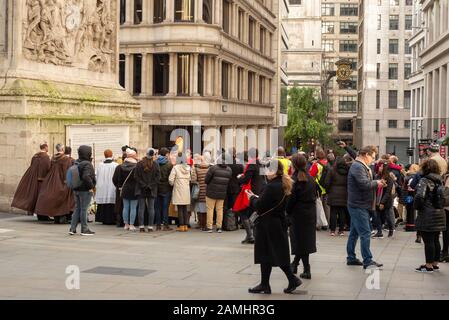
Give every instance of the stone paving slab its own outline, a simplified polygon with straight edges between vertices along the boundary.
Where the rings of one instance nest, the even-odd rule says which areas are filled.
[[[385,264],[383,270],[379,271],[378,288],[368,288],[366,284],[369,274],[359,267],[349,267],[345,265],[347,235],[343,237],[330,237],[327,232],[317,232],[317,253],[311,256],[312,280],[305,280],[295,295],[286,295],[281,291],[288,285],[284,275],[278,268],[273,269],[271,279],[272,295],[250,295],[246,288],[256,285],[260,279],[260,267],[253,264],[253,246],[239,244],[244,236],[244,231],[207,234],[195,230],[185,233],[170,232],[130,233],[116,227],[94,224],[90,227],[97,233],[94,237],[68,236],[68,226],[37,222],[35,217],[0,214],[0,299],[169,299],[173,300],[200,299],[226,300],[233,299],[260,300],[275,300],[279,299],[300,300],[356,299],[363,300],[389,299],[393,300],[424,299],[449,300],[449,264],[440,264],[441,272],[429,275],[414,272],[414,268],[423,263],[424,257],[423,245],[414,243],[415,234],[398,231],[393,239],[373,240],[371,244],[375,259]],[[153,272],[136,277],[125,274],[118,275],[85,273],[97,267],[152,270]],[[68,265],[78,265],[80,270],[80,290],[69,290],[64,286],[68,275],[65,271]]]

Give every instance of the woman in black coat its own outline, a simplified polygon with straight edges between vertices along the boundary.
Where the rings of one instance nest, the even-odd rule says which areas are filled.
[[[376,226],[377,232],[374,238],[383,238],[382,227],[382,221],[385,220],[388,226],[389,230],[388,237],[392,237],[394,233],[395,223],[394,209],[393,207],[395,194],[394,187],[396,179],[395,175],[391,172],[388,166],[388,162],[384,162],[380,169],[379,178],[386,181],[386,187],[381,187],[377,188],[375,226]]]
[[[248,163],[245,168],[244,173],[238,176],[239,184],[244,185],[251,181],[251,190],[253,194],[259,195],[261,191],[265,184],[265,177],[260,174],[262,166],[258,158],[258,150],[253,148],[249,150],[249,159]],[[248,208],[248,209],[240,213],[241,221],[244,227],[246,232],[246,236],[242,243],[243,244],[254,244],[254,239],[253,234],[249,218],[253,212],[252,208]]]
[[[267,177],[269,181],[259,197],[250,191],[248,191],[248,195],[250,202],[250,206],[256,210],[259,217],[255,223],[255,244],[254,249],[255,259],[255,263],[261,265],[261,283],[256,287],[249,289],[249,293],[261,293],[270,294],[271,290],[269,281],[273,265],[274,266],[280,267],[287,277],[289,281],[288,287],[284,289],[284,293],[292,293],[301,283],[300,279],[293,275],[290,265],[290,257],[285,210],[286,203],[291,192],[292,182],[290,178],[283,173],[283,165],[277,160],[273,160],[269,163]]]
[[[416,269],[417,272],[430,273],[439,269],[440,253],[441,248],[439,240],[440,232],[446,230],[446,217],[443,208],[437,208],[435,204],[436,193],[435,189],[442,185],[443,183],[438,164],[435,160],[429,159],[423,163],[421,168],[423,175],[418,184],[414,200],[414,205],[418,212],[416,220],[416,228],[419,232],[424,242],[426,264],[421,266]]]
[[[330,207],[330,232],[331,236],[335,236],[336,228],[338,223],[339,229],[338,234],[342,236],[344,235],[345,219],[348,214],[347,203],[348,194],[347,187],[347,179],[350,166],[343,157],[338,157],[334,165],[326,176],[325,181],[325,187],[327,194],[327,203]]]
[[[287,213],[291,222],[290,231],[290,236],[292,247],[292,252],[295,256],[292,266],[293,272],[296,274],[300,259],[303,261],[304,271],[299,277],[311,280],[311,275],[309,259],[309,255],[316,252],[316,226],[317,218],[316,211],[317,185],[314,178],[311,177],[306,168],[307,160],[303,155],[297,154],[293,156],[292,161],[295,172],[293,175],[294,183],[292,193],[287,205]]]

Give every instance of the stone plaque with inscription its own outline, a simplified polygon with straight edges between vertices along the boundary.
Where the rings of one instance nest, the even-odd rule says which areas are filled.
[[[121,157],[122,154],[121,147],[129,144],[129,126],[113,125],[73,125],[66,127],[66,144],[72,147],[72,157],[76,159],[78,157],[77,150],[82,145],[90,145],[94,150],[94,158],[96,167],[104,159],[104,151],[108,149],[112,150],[114,159]]]

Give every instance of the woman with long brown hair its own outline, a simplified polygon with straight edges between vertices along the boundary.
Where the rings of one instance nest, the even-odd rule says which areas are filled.
[[[307,160],[303,155],[295,154],[292,159],[294,170],[293,178],[294,182],[292,193],[288,202],[286,210],[291,222],[290,231],[290,236],[292,248],[292,252],[295,256],[294,260],[292,264],[293,273],[297,274],[297,269],[301,259],[303,263],[304,271],[299,277],[306,279],[311,279],[311,272],[310,268],[309,255],[316,252],[316,222],[317,218],[316,211],[317,185],[314,178],[311,176],[306,168]]]
[[[272,267],[280,267],[287,277],[289,282],[288,288],[284,289],[284,293],[292,293],[295,289],[301,285],[302,281],[293,274],[290,265],[290,254],[287,230],[288,226],[286,220],[285,209],[292,187],[292,181],[290,177],[284,174],[283,166],[281,162],[275,159],[270,161],[267,170],[267,177],[268,183],[261,193],[260,197],[256,195],[251,191],[247,192],[250,202],[250,207],[257,211],[258,217],[255,223],[255,244],[254,248],[255,258],[255,263],[261,265],[261,282],[258,286],[249,289],[249,293],[259,293],[270,294],[271,290],[269,282]]]

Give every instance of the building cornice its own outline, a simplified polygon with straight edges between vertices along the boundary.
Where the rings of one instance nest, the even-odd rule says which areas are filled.
[[[446,31],[445,33],[441,35],[438,39],[428,46],[421,52],[420,56],[422,59],[422,65],[423,67],[431,63],[437,59],[449,53],[449,46],[444,46],[449,40],[449,31]],[[440,46],[442,50],[439,52],[435,52],[437,48],[439,48]]]

